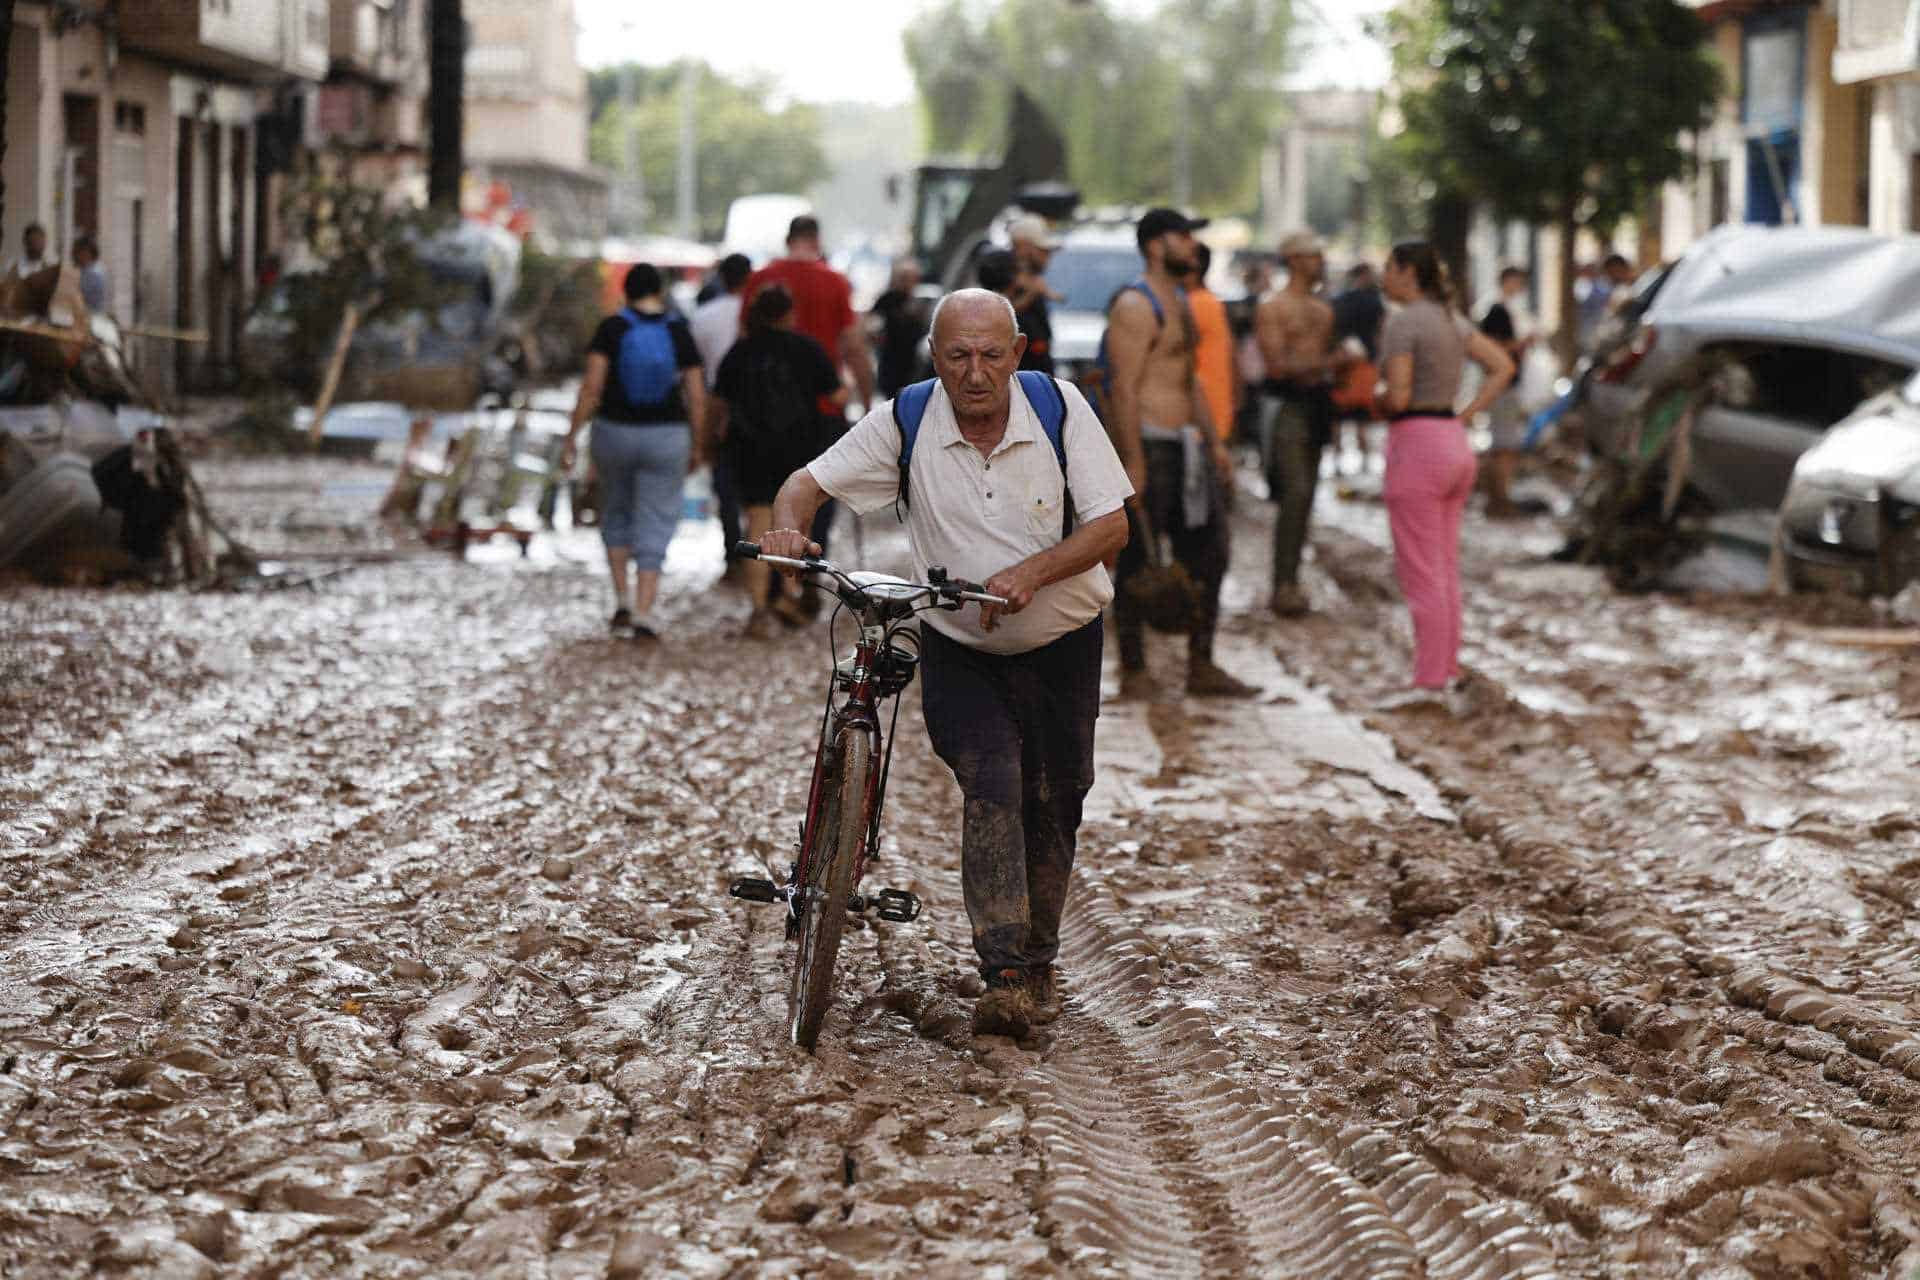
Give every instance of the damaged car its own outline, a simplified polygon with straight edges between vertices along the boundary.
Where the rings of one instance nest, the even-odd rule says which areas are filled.
[[[1775,520],[1801,457],[1859,406],[1908,383],[1920,366],[1920,238],[1882,236],[1856,229],[1727,227],[1690,246],[1616,347],[1586,381],[1581,409],[1596,466],[1573,537],[1580,559],[1607,565],[1619,585],[1648,585],[1710,535],[1763,549],[1773,544]]]
[[[1778,541],[1787,585],[1796,590],[1833,589],[1869,595],[1895,595],[1920,576],[1920,375],[1900,389],[1870,399],[1799,458],[1779,514]]]

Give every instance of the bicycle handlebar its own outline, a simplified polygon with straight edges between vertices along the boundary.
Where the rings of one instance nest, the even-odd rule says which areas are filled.
[[[910,584],[938,600],[1005,606],[1011,603],[1007,598],[987,593],[980,584],[945,577],[944,572],[929,568],[929,576],[941,579],[936,582]],[[835,565],[823,558],[796,558],[764,554],[756,543],[742,540],[734,545],[734,555],[738,558],[759,560],[773,566],[828,574],[856,590],[864,589]]]

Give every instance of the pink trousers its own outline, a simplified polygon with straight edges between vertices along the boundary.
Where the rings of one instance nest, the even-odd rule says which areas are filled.
[[[1458,656],[1461,642],[1462,610],[1459,565],[1459,535],[1463,513],[1474,485],[1477,463],[1461,423],[1455,418],[1417,417],[1394,422],[1388,433],[1384,495],[1390,518],[1397,578],[1409,606],[1414,630],[1414,686],[1440,689],[1459,673]]]

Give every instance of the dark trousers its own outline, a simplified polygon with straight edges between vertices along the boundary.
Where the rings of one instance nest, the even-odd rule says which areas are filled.
[[[712,485],[723,536],[723,555],[731,560],[734,546],[743,538],[743,526],[737,488],[730,463],[723,457],[715,459],[711,467]]]
[[[1208,470],[1209,515],[1206,523],[1194,528],[1185,527],[1182,498],[1185,465],[1183,447],[1179,442],[1147,441],[1143,445],[1148,476],[1146,508],[1155,533],[1170,542],[1173,559],[1184,566],[1201,588],[1197,614],[1188,639],[1189,661],[1211,661],[1218,619],[1220,590],[1229,559],[1230,547],[1228,524],[1216,481]],[[1129,540],[1116,562],[1114,614],[1122,667],[1133,671],[1145,668],[1144,620],[1126,604],[1125,581],[1149,563],[1139,523],[1135,520]]]
[[[1265,397],[1262,434],[1263,460],[1270,493],[1277,506],[1274,530],[1273,585],[1297,584],[1325,447],[1330,439],[1333,419],[1331,399],[1322,388],[1303,388],[1282,394],[1268,393]]]
[[[1055,959],[1084,798],[1093,783],[1094,734],[1099,705],[1103,628],[1100,618],[1038,649],[1014,655],[986,654],[950,639],[930,627],[922,628],[922,710],[933,749],[952,771],[963,793],[962,880],[975,948],[984,974],[1051,963]]]

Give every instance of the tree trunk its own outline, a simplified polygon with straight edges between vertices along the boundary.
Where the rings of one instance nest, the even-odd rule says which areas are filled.
[[[0,0],[0,244],[5,244],[5,196],[4,167],[7,132],[6,108],[7,96],[7,77],[10,55],[10,43],[15,5],[15,0]]]
[[[1563,373],[1572,372],[1578,353],[1579,326],[1574,292],[1576,239],[1578,230],[1571,207],[1562,210],[1557,221],[1558,241],[1558,294],[1560,325],[1554,337],[1553,346]]]
[[[1454,303],[1464,309],[1468,304],[1468,237],[1472,216],[1472,203],[1458,191],[1442,190],[1432,201],[1429,212],[1430,240],[1436,253],[1449,272],[1454,291]]]
[[[429,108],[429,207],[450,218],[459,215],[463,157],[464,95],[464,55],[467,42],[462,0],[431,0]]]

